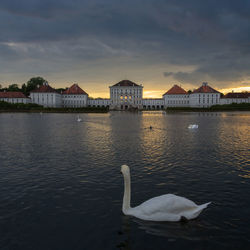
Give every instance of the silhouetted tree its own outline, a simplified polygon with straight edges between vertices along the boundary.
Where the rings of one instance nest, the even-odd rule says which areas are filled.
[[[14,92],[15,91],[21,91],[21,90],[18,86],[17,84],[13,84],[9,85],[7,90],[10,91]]]
[[[22,91],[24,91],[24,94],[28,95],[30,92],[31,91],[42,85],[46,82],[48,82],[45,79],[39,76],[38,77],[34,77],[30,79],[27,83],[22,85]]]
[[[58,88],[55,90],[59,93],[63,92],[68,88]]]
[[[24,84],[23,83],[21,89],[24,94],[26,94],[26,85]]]

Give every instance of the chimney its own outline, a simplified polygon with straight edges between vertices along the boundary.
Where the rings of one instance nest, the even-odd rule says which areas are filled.
[[[203,86],[207,86],[207,82],[203,82],[202,85]]]

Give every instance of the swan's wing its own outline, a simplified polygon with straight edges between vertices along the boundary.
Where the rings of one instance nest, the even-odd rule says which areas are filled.
[[[167,195],[158,196],[146,201],[137,207],[135,209],[146,215],[151,215],[157,213],[158,213],[181,214],[190,210],[197,208],[197,206],[194,202],[183,197],[178,196],[171,194],[165,194]]]

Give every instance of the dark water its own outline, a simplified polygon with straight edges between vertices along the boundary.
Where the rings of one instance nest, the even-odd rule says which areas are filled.
[[[75,114],[0,114],[0,249],[73,249],[188,249],[250,249],[250,125],[250,113],[190,113],[176,114],[150,113],[136,114],[115,112],[108,114],[82,114],[83,122],[77,123]],[[186,197],[199,204],[212,201],[211,205],[195,220],[185,223],[173,223],[165,222],[159,223],[147,222],[124,216],[121,211],[123,191],[123,179],[120,172],[121,164],[127,164],[131,167],[132,187],[132,206],[137,205],[149,198],[167,193],[172,193]],[[187,130],[188,125],[195,123],[199,125],[199,130]],[[149,129],[150,124],[154,129]]]

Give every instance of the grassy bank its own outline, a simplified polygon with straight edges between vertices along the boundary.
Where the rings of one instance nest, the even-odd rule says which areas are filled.
[[[0,112],[30,112],[37,113],[35,112],[52,113],[106,113],[108,112],[108,108],[102,108],[104,107],[99,108],[95,107],[72,108],[44,108],[43,106],[36,104],[31,104],[15,103],[15,104],[2,101],[0,101]]]
[[[183,107],[169,107],[165,110],[168,112],[182,111],[189,112],[209,112],[226,111],[250,111],[250,103],[241,103],[239,104],[235,103],[231,103],[233,104],[223,105],[216,105],[212,106],[209,108],[201,108]]]

